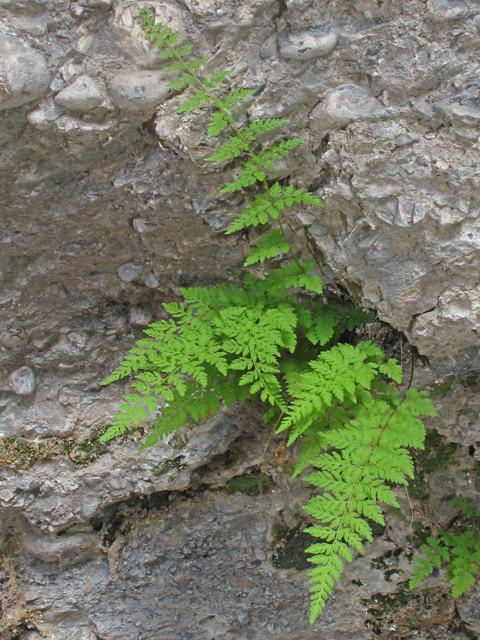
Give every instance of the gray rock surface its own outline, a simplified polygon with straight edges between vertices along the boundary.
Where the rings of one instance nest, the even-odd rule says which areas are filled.
[[[165,640],[184,638],[207,640],[218,637],[226,640],[273,637],[278,639],[328,637],[370,639],[374,627],[377,636],[395,630],[406,637],[415,627],[441,633],[448,626],[448,639],[465,639],[461,623],[465,620],[474,631],[478,625],[478,605],[475,593],[459,606],[460,618],[440,576],[428,579],[428,596],[396,603],[396,594],[413,569],[414,541],[407,522],[396,513],[387,514],[385,531],[378,531],[373,543],[365,545],[365,554],[347,566],[326,607],[324,616],[312,626],[308,624],[305,574],[308,567],[303,557],[303,548],[308,542],[299,513],[310,492],[307,484],[282,477],[253,497],[238,493],[228,496],[223,490],[210,488],[191,494],[165,492],[153,494],[149,502],[124,501],[80,531],[78,525],[58,536],[35,533],[21,523],[23,551],[15,557],[19,585],[23,592],[26,606],[43,612],[38,628],[44,635],[60,640],[89,638],[89,632],[110,640],[157,640],[159,632]],[[434,514],[445,508],[443,494],[454,486],[463,491],[468,484],[465,477],[469,455],[457,458],[458,470],[432,476],[430,502],[413,501],[410,505],[403,491],[397,496],[405,514],[413,507],[416,518],[426,525]],[[100,539],[110,539],[101,552]],[[382,616],[381,602],[389,604]]]
[[[150,271],[146,274],[145,281],[145,286],[155,289],[160,285],[159,281],[152,271]]]
[[[31,48],[17,37],[10,35],[0,35],[0,110],[13,108],[35,100],[46,94],[50,80],[50,73],[46,59],[42,52]]]

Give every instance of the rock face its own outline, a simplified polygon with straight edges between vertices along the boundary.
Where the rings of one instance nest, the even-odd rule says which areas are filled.
[[[9,585],[0,633],[25,640],[42,638],[100,640],[206,640],[327,637],[331,639],[389,637],[395,624],[400,636],[465,638],[479,630],[479,594],[473,589],[457,607],[435,577],[425,601],[405,595],[402,585],[410,576],[413,539],[399,514],[388,513],[387,530],[346,571],[321,621],[310,630],[303,617],[307,604],[305,575],[289,545],[306,547],[301,508],[307,488],[278,473],[274,458],[261,459],[268,436],[254,408],[237,409],[140,453],[142,428],[109,447],[98,441],[129,388],[124,380],[104,388],[102,382],[151,321],[168,317],[161,303],[179,300],[181,287],[233,282],[255,237],[223,234],[246,201],[245,193],[219,194],[224,183],[239,176],[233,164],[214,166],[204,160],[226,137],[207,138],[209,105],[199,115],[177,113],[185,97],[167,88],[172,79],[140,25],[140,9],[146,8],[205,59],[208,74],[231,67],[233,85],[257,90],[245,107],[248,120],[275,117],[290,120],[276,137],[299,137],[305,140],[268,178],[295,182],[323,199],[324,209],[289,208],[288,228],[298,256],[316,259],[327,286],[340,288],[404,336],[385,340],[400,358],[407,339],[419,350],[413,384],[431,393],[440,415],[427,424],[459,447],[450,465],[424,479],[428,500],[412,499],[415,522],[434,528],[454,517],[447,498],[457,492],[478,500],[475,459],[479,456],[480,175],[479,171],[480,99],[480,4],[474,0],[334,1],[287,0],[144,2],[89,0],[69,3],[0,1],[0,187],[2,194],[0,237],[0,503],[4,520],[0,546],[17,575],[18,592],[7,574],[1,585]],[[230,495],[228,487],[234,478],[260,483],[257,495]],[[389,594],[408,604],[406,617],[389,601]],[[369,338],[380,340],[386,325],[370,326]],[[410,521],[410,503],[399,493],[402,514]],[[277,524],[291,532],[278,543],[274,529]],[[393,607],[372,615],[386,598]]]

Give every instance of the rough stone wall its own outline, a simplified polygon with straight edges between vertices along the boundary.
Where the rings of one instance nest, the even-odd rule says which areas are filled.
[[[100,384],[148,323],[163,316],[162,302],[178,299],[179,287],[227,281],[239,271],[253,235],[237,237],[222,233],[243,203],[243,195],[218,195],[219,186],[236,173],[232,165],[203,162],[217,140],[205,141],[207,113],[186,117],[175,114],[180,101],[139,27],[139,8],[148,7],[207,58],[209,71],[233,68],[232,83],[257,89],[241,118],[284,117],[291,120],[282,132],[306,139],[287,163],[280,163],[270,177],[294,181],[318,193],[326,208],[297,210],[288,219],[296,253],[316,257],[322,276],[404,335],[424,358],[417,365],[414,384],[431,391],[440,416],[428,424],[460,447],[448,466],[425,477],[427,500],[413,499],[416,522],[432,528],[454,516],[445,503],[455,491],[476,498],[475,444],[480,441],[477,314],[480,308],[480,187],[478,183],[480,3],[475,0],[282,0],[145,2],[0,0],[0,435],[0,501],[4,514],[2,550],[12,561],[4,561],[3,632],[15,627],[23,640],[39,638],[83,640],[204,640],[284,638],[367,638],[384,635],[466,638],[480,631],[480,595],[474,592],[461,604],[449,600],[438,577],[431,584],[434,596],[421,602],[403,595],[402,586],[411,571],[412,536],[407,522],[394,515],[363,558],[350,565],[322,618],[310,630],[303,613],[307,605],[305,573],[295,564],[303,554],[293,545],[283,564],[274,563],[305,525],[300,509],[306,490],[278,472],[272,455],[261,456],[268,437],[253,407],[226,414],[149,451],[138,453],[139,431],[126,443],[101,447],[97,439],[115,412],[126,386]],[[215,488],[259,467],[259,493],[234,497]],[[385,330],[374,325],[370,336],[379,339]],[[403,495],[403,515],[409,518],[410,506]],[[278,526],[291,532],[276,540]],[[398,337],[387,339],[401,352]]]

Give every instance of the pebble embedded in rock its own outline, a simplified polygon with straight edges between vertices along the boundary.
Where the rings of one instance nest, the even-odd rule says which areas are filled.
[[[115,105],[120,108],[129,111],[142,111],[156,106],[166,99],[170,92],[168,85],[171,81],[162,71],[141,71],[137,72],[116,75],[111,82],[109,90],[110,95]]]
[[[132,308],[129,314],[129,320],[130,324],[133,324],[141,326],[147,326],[152,320],[152,312],[146,309]]]
[[[144,282],[146,287],[152,288],[156,288],[160,285],[158,280],[152,271],[149,271],[146,275],[145,280]]]
[[[344,85],[329,93],[326,98],[324,103],[318,106],[313,110],[311,118],[311,128],[317,131],[325,131],[331,128],[341,127],[356,119],[368,119],[388,116],[387,110],[364,88],[354,85]]]
[[[124,282],[131,282],[138,278],[142,272],[143,268],[143,265],[136,263],[126,263],[117,268],[117,273],[120,279]]]
[[[35,375],[32,369],[27,366],[23,366],[11,373],[9,381],[10,386],[14,392],[19,395],[30,395],[35,391],[36,385]]]
[[[278,41],[279,47],[280,57],[284,59],[301,60],[308,60],[319,57],[325,56],[332,52],[338,41],[338,37],[336,33],[322,31],[318,29],[313,29],[294,32],[292,32],[285,36],[281,36]]]
[[[88,76],[82,75],[75,80],[74,82],[64,89],[55,97],[55,101],[60,105],[67,109],[77,111],[88,111],[97,108],[102,100],[101,92],[96,82]]]
[[[7,35],[0,35],[0,110],[14,108],[44,96],[47,91],[51,78],[44,54],[23,44],[21,40],[13,36]]]

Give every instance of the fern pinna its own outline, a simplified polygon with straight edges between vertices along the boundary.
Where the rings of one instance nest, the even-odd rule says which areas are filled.
[[[424,429],[418,415],[434,415],[433,407],[424,394],[411,389],[400,399],[397,387],[403,374],[394,358],[384,362],[383,350],[367,341],[354,345],[337,343],[341,335],[374,318],[361,309],[328,304],[321,299],[323,281],[312,273],[313,260],[302,265],[291,251],[284,227],[283,211],[292,206],[322,206],[317,196],[291,185],[269,184],[265,171],[303,141],[295,138],[262,143],[262,138],[285,124],[286,120],[259,120],[239,129],[235,122],[232,109],[255,91],[238,88],[221,98],[211,92],[221,87],[229,72],[219,71],[203,79],[198,75],[205,59],[190,58],[191,46],[178,46],[177,34],[157,23],[147,10],[140,11],[144,32],[161,51],[160,58],[173,60],[167,69],[180,75],[170,86],[179,91],[189,87],[192,92],[178,112],[191,110],[210,103],[218,109],[211,114],[208,137],[219,136],[228,126],[233,133],[205,160],[224,163],[238,157],[243,162],[238,177],[223,188],[223,194],[257,185],[262,189],[234,220],[227,233],[233,233],[252,226],[267,225],[270,230],[257,241],[244,266],[290,254],[290,260],[261,279],[247,273],[240,284],[220,284],[211,288],[182,288],[183,302],[163,305],[173,318],[152,323],[146,331],[148,337],[139,341],[105,384],[134,374],[133,393],[124,397],[126,401],[102,440],[106,441],[123,433],[133,424],[141,423],[150,411],[155,423],[142,447],[149,447],[187,423],[195,423],[218,411],[223,402],[228,408],[235,402],[257,397],[266,405],[265,420],[276,424],[279,432],[287,431],[289,445],[301,437],[301,449],[294,475],[302,473],[309,465],[318,470],[303,478],[322,491],[306,505],[306,511],[320,522],[306,530],[320,540],[307,549],[315,566],[310,573],[312,585],[311,622],[315,620],[343,569],[343,560],[352,561],[352,550],[363,552],[362,541],[373,539],[368,520],[384,523],[380,504],[397,505],[389,482],[404,484],[414,475],[412,461],[406,447],[423,447]]]

